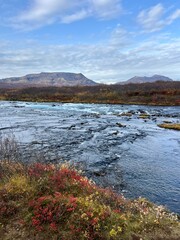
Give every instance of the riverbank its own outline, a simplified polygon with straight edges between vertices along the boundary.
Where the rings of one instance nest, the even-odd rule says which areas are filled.
[[[41,87],[35,86],[37,87],[28,86],[30,87],[20,87],[22,86],[14,87],[13,85],[8,88],[0,88],[0,100],[20,101],[43,102],[50,102],[73,103],[85,103],[108,104],[124,104],[141,105],[164,106],[180,106],[180,82],[164,82],[148,83],[138,84],[116,85],[108,85],[86,86],[64,87],[46,87],[48,86]]]
[[[20,240],[27,239],[44,239],[57,239],[72,240],[76,239],[89,240],[111,240],[130,239],[135,240],[139,239],[155,240],[164,239],[178,240],[180,235],[179,227],[178,216],[167,211],[164,207],[155,205],[143,198],[139,198],[135,200],[129,200],[109,189],[104,189],[99,187],[89,180],[80,172],[73,167],[67,164],[63,164],[59,165],[35,163],[28,166],[18,162],[1,161],[0,166],[1,170],[0,183],[0,239],[5,240],[16,239]]]

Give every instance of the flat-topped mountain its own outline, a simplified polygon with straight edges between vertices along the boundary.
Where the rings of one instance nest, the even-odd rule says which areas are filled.
[[[129,79],[129,80],[123,82],[119,82],[115,84],[121,84],[136,83],[146,83],[150,82],[163,81],[174,81],[168,77],[160,75],[156,75],[158,74],[154,75],[150,77],[145,76],[143,77],[139,76],[135,76],[135,77]]]
[[[20,77],[14,77],[2,79],[1,78],[0,83],[4,84],[30,86],[34,85],[43,86],[54,86],[58,87],[65,86],[78,86],[76,85],[83,86],[92,86],[97,84],[97,83],[87,78],[81,73],[77,73],[59,72],[51,72],[53,73],[46,72],[42,72],[38,74],[30,74]]]

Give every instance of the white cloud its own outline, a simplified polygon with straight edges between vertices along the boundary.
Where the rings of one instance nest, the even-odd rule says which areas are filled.
[[[180,80],[179,64],[180,54],[180,38],[175,39],[163,36],[155,39],[149,39],[142,42],[136,41],[131,34],[131,42],[127,43],[128,33],[119,26],[117,26],[109,37],[109,40],[101,44],[57,45],[51,45],[41,46],[37,44],[26,43],[24,46],[20,44],[12,47],[13,43],[7,43],[6,46],[0,44],[0,59],[1,71],[0,78],[11,76],[19,76],[33,72],[54,71],[82,72],[89,78],[103,83],[115,82],[128,79],[134,75],[145,75],[162,74]]]
[[[93,7],[94,13],[95,13],[102,19],[113,18],[117,16],[121,11],[122,10],[121,5],[119,0],[91,0],[92,4],[92,9]]]
[[[160,30],[164,27],[171,24],[172,23],[177,19],[180,18],[180,9],[178,9],[167,17],[165,16],[166,12],[166,11],[163,5],[159,3],[159,4],[156,5],[148,9],[144,10],[142,10],[139,14],[137,18],[138,23],[141,25],[146,32],[155,32]]]
[[[164,26],[164,21],[162,20],[161,19],[165,11],[164,6],[163,8],[162,4],[158,4],[158,5],[152,7],[152,8],[145,10],[141,11],[138,16],[138,21],[142,26],[145,30],[152,32],[159,30]]]
[[[90,16],[90,12],[87,11],[83,9],[82,10],[73,14],[64,16],[61,21],[63,22],[61,23],[69,23],[83,19],[89,16]]]
[[[33,0],[33,1],[30,7],[13,19],[13,23],[15,27],[23,29],[30,29],[37,28],[41,26],[54,23],[55,21],[59,21],[64,17],[64,13],[68,12],[66,11],[71,11],[72,9],[77,7],[78,5],[82,3],[82,0],[79,1],[75,0],[67,0],[69,1],[63,0]]]
[[[48,17],[55,13],[56,13],[60,8],[62,12],[67,7],[66,5],[66,1],[50,0],[52,1],[46,0],[35,0],[31,8],[20,15],[19,18],[20,20],[29,21],[36,20],[34,21],[44,20],[44,18]]]
[[[119,25],[117,25],[117,27],[112,31],[110,40],[110,44],[113,45],[118,45],[122,47],[123,46],[127,46],[130,42],[131,36],[132,38],[131,33],[128,32]]]
[[[89,16],[97,18],[102,20],[114,18],[118,16],[121,12],[122,8],[121,7],[121,0],[63,0],[33,0],[31,6],[23,12],[21,12],[18,16],[13,19],[13,25],[18,28],[36,28],[44,25],[49,24],[56,22],[69,23],[89,17]]]
[[[169,19],[169,24],[170,24],[175,20],[179,18],[180,18],[180,9],[178,9],[169,17],[168,21]]]

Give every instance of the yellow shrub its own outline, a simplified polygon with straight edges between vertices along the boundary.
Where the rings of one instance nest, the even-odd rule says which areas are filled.
[[[32,191],[32,187],[30,185],[27,177],[22,175],[16,175],[12,176],[9,180],[9,181],[5,186],[5,187],[7,191],[8,192],[12,194],[21,194],[19,195],[23,194],[28,193]]]

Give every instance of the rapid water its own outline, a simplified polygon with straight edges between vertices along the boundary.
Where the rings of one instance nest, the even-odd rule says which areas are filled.
[[[97,183],[105,187],[109,186],[129,197],[134,198],[140,196],[145,197],[158,204],[163,204],[172,211],[180,213],[180,132],[161,128],[156,125],[164,121],[173,122],[180,122],[180,107],[158,107],[126,105],[74,104],[40,103],[10,102],[6,102],[0,101],[0,134],[1,136],[13,133],[19,142],[24,152],[23,155],[25,161],[31,161],[36,153],[42,152],[48,161],[54,162],[67,160],[72,162],[83,168],[87,176],[91,178]],[[139,118],[140,114],[147,114],[150,116],[145,119]]]

